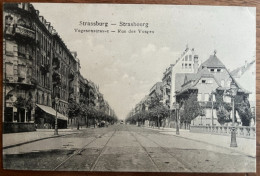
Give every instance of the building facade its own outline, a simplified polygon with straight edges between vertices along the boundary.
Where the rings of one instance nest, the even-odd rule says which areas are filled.
[[[70,99],[75,100],[78,104],[83,103],[90,104],[94,107],[100,105],[98,98],[100,94],[98,87],[92,82],[84,78],[80,73],[80,61],[77,57],[77,52],[71,52],[54,28],[44,17],[40,15],[38,10],[34,9],[33,5],[29,3],[5,3],[3,13],[3,83],[4,87],[3,96],[4,101],[3,105],[4,112],[3,116],[4,132],[12,132],[33,131],[37,128],[54,128],[56,112],[57,110],[58,128],[66,128],[68,121],[68,104]],[[106,113],[110,113],[110,108],[107,102],[104,104]],[[100,101],[105,102],[101,97]]]
[[[198,102],[203,111],[202,113],[193,120],[192,119],[191,125],[200,126],[198,125],[205,126],[220,125],[217,115],[217,109],[220,109],[223,104],[219,104],[222,98],[223,102],[231,107],[232,107],[231,101],[231,97],[226,93],[231,89],[231,84],[233,81],[237,89],[237,95],[241,95],[245,98],[248,97],[249,93],[248,91],[241,87],[231,75],[225,66],[217,57],[215,52],[215,54],[210,56],[205,62],[203,62],[199,68],[197,73],[189,74],[177,74],[178,79],[184,78],[183,82],[176,92],[176,98],[177,102],[181,104],[181,109],[182,111],[185,107],[183,102],[192,94],[195,94]],[[241,120],[237,112],[236,114],[237,122],[238,125],[241,125]],[[231,118],[233,112],[230,109],[229,118]],[[221,99],[219,96],[221,94]]]
[[[170,107],[170,103],[171,91],[171,85],[172,77],[171,79],[172,73],[172,69],[174,66],[174,64],[171,64],[165,71],[163,74],[162,83],[162,89],[163,99],[163,103],[165,106]]]
[[[176,82],[177,77],[176,74],[179,73],[196,73],[200,64],[200,61],[198,56],[193,48],[191,49],[187,46],[185,50],[182,54],[181,57],[177,59],[175,64],[172,66],[171,73],[171,81],[170,92],[171,90],[170,97],[170,109],[174,109],[173,106],[173,105],[176,101],[176,85],[177,87]]]

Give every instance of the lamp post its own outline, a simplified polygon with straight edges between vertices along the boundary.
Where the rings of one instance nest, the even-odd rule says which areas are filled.
[[[175,117],[176,121],[176,135],[177,135],[181,134],[179,132],[179,119],[178,121],[179,117],[179,111],[178,113],[179,105],[178,103],[177,103],[175,104],[174,104],[176,119]]]
[[[232,121],[231,136],[231,142],[230,147],[237,147],[236,136],[235,118],[235,106],[234,108],[235,100],[234,102],[235,98],[235,97],[237,93],[237,88],[233,80],[232,80],[229,91],[228,92],[228,93],[232,100]]]
[[[214,107],[213,109],[214,103],[214,93],[212,90],[211,95],[211,116],[212,120],[211,118],[212,121],[211,126],[212,124],[212,129],[214,125],[214,120],[213,111]]]
[[[56,95],[55,100],[55,107],[56,113],[55,124],[55,128],[54,135],[58,135],[58,125],[57,116],[57,112],[59,100],[59,99]]]

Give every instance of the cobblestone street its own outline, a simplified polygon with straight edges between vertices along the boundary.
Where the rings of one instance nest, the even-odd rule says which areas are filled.
[[[92,128],[82,129],[80,133],[54,138],[45,139],[5,149],[3,151],[4,168],[9,169],[36,170],[52,170],[97,171],[127,171],[150,172],[247,172],[255,170],[255,158],[231,150],[197,141],[187,139],[160,133],[160,131],[153,130],[141,127],[120,124],[111,126],[107,128]]]

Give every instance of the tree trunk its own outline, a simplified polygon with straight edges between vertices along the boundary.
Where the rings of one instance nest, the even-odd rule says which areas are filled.
[[[160,129],[159,116],[158,117],[158,129]]]
[[[77,130],[79,130],[79,118],[77,117],[76,121],[77,119]]]

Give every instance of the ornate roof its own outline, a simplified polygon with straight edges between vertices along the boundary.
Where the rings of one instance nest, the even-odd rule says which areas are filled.
[[[202,67],[206,67],[221,68],[225,68],[225,65],[218,59],[216,55],[210,55],[209,59],[208,59],[204,62],[201,64],[200,69],[204,68]]]

